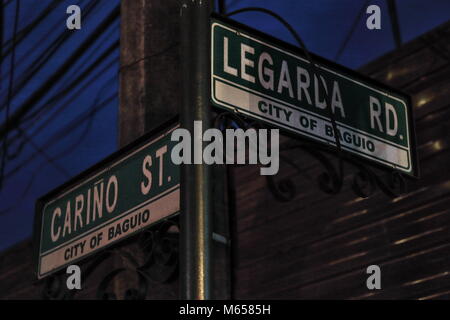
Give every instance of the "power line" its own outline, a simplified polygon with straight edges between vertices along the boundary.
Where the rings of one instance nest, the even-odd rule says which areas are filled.
[[[5,0],[1,5],[2,8],[4,8],[10,4],[13,0]]]
[[[81,60],[79,64],[83,66],[87,65],[98,53],[104,46],[106,44],[111,40],[112,36],[120,33],[120,24],[118,19],[117,21],[117,25],[113,25],[108,32],[102,35],[103,39],[97,42],[96,46],[91,49],[92,52],[83,60]],[[78,76],[83,70],[74,66],[72,73],[67,73],[65,81],[61,81],[61,88],[67,85],[73,77]],[[116,41],[117,45],[117,48],[119,48],[119,41]]]
[[[12,90],[14,79],[15,52],[15,44],[13,50],[11,54],[10,67],[10,73],[7,102],[6,108],[5,123],[6,131],[3,143],[2,154],[0,166],[0,190],[3,186],[3,180],[6,163],[6,159],[8,151],[8,144],[7,144],[9,125],[9,117],[11,98],[12,94]],[[15,19],[13,33],[13,43],[15,43],[19,17],[20,11],[20,0],[16,1],[15,15]]]
[[[65,96],[63,95],[69,92],[80,83],[89,75],[112,53],[119,47],[119,41],[116,41],[107,48],[104,53],[97,58],[94,62],[77,77],[61,92],[59,92],[47,101],[47,104],[42,108],[36,111],[24,119],[22,119],[21,124],[18,124],[19,131],[18,135],[14,137],[12,141],[8,141],[8,143],[11,143],[19,138],[24,136],[20,133],[24,130],[21,126],[24,124],[24,121],[36,120],[35,116],[41,116],[44,114],[42,112],[48,109],[50,103],[54,103]],[[11,155],[9,159],[12,159],[18,156],[21,150],[27,141],[26,137],[25,137],[15,152]],[[64,107],[59,110],[50,118],[39,127],[37,131],[38,132],[42,129],[44,124],[50,122],[58,113],[66,107],[66,103]],[[118,61],[114,60],[101,70],[103,72],[112,65]],[[93,54],[92,54],[87,58],[90,59]],[[78,90],[79,94],[82,90]],[[85,89],[87,85],[82,88]],[[96,79],[92,79],[91,82],[94,80]]]
[[[40,114],[38,113],[43,109],[47,109],[57,102],[62,98],[66,96],[67,93],[73,90],[73,86],[81,82],[85,78],[92,73],[92,72],[98,65],[98,63],[107,58],[108,55],[112,52],[111,48],[114,49],[119,46],[117,41],[101,56],[86,70],[82,74],[76,78],[63,90],[59,92],[45,103],[45,106],[39,110],[35,112],[31,119],[25,119],[29,121]],[[113,65],[118,62],[118,59],[114,59],[103,68],[95,75],[93,76],[91,80],[70,96],[66,99],[73,102],[73,98],[79,96],[91,83],[97,79],[97,76],[103,73],[107,70]],[[36,134],[44,128],[48,126],[51,121],[66,108],[71,104],[63,104],[64,106],[60,108],[49,118],[45,121],[41,123],[39,127],[35,130]],[[12,155],[9,155],[9,159],[17,157],[24,145],[24,140]],[[8,142],[13,143],[18,137],[17,135]]]
[[[54,133],[46,142],[41,148],[48,148],[56,142],[60,141],[69,134],[73,132],[80,124],[87,120],[105,107],[113,100],[117,97],[117,94],[113,94],[108,98],[98,105],[75,118],[66,126],[60,130]],[[18,165],[10,171],[5,174],[5,180],[10,178],[34,159],[37,154],[33,152],[33,154],[27,157],[22,163]]]
[[[76,142],[72,144],[60,152],[56,155],[47,159],[40,164],[36,170],[34,170],[30,178],[19,199],[23,199],[23,198],[27,196],[36,178],[41,171],[44,166],[49,163],[54,163],[59,158],[63,156],[67,156],[76,150],[76,147],[86,138],[89,131],[92,127],[93,119],[93,114],[88,119],[89,121],[84,130]],[[5,209],[0,210],[0,215],[6,214],[14,210],[22,202],[19,200],[14,204],[10,206]],[[96,98],[94,102],[94,109],[96,104],[97,104],[102,92],[109,84],[113,80],[115,80],[115,77],[111,77],[107,82],[98,93]],[[106,102],[106,106],[117,95],[113,95],[106,99],[102,104]]]
[[[64,104],[63,103],[64,107],[58,109],[52,116],[41,123],[39,127],[34,130],[34,135],[36,135],[49,125],[57,116],[59,114],[67,108],[71,104]],[[27,141],[23,140],[12,154],[8,154],[8,160],[11,160],[18,157],[20,154],[26,142]],[[91,81],[88,82],[84,87],[72,94],[67,100],[72,101],[74,100],[70,98],[72,98],[77,96],[84,90],[97,78],[94,76]],[[118,60],[113,60],[113,61],[100,71],[100,73],[107,69],[112,65],[118,62]],[[10,144],[14,142],[14,140],[16,140],[20,138],[20,134],[19,134],[15,137],[9,142]]]
[[[0,8],[0,77],[2,72],[3,57],[2,52],[3,54],[3,44],[4,40],[3,36],[4,30],[4,7],[3,4]],[[0,79],[0,88],[1,90],[2,83]]]
[[[73,33],[67,30],[66,30],[56,38],[35,60],[30,63],[31,67],[27,68],[25,74],[21,75],[16,83],[13,93],[13,96],[16,96],[28,83],[32,79],[34,75],[38,73],[63,44]],[[88,7],[85,12],[85,16],[89,15],[94,7]],[[26,59],[25,55],[19,63]],[[42,39],[37,44],[42,43]],[[48,37],[48,34],[43,37]]]
[[[349,32],[348,33],[341,46],[337,52],[335,56],[334,61],[337,62],[344,51],[354,32],[358,24],[361,17],[365,11],[367,6],[370,0],[366,0],[354,20]]]
[[[50,5],[46,7],[43,11],[37,18],[17,32],[16,38],[15,42],[11,40],[6,41],[3,45],[2,59],[6,58],[12,51],[14,46],[21,42],[29,33],[49,15],[60,3],[60,0],[54,0]]]
[[[6,120],[4,126],[7,129],[5,133],[3,144],[3,149],[1,166],[0,171],[0,187],[1,187],[3,180],[6,163],[6,161],[8,154],[8,132],[11,130],[9,114],[10,106],[13,94],[13,84],[10,82],[6,106],[7,110],[6,111]],[[14,31],[15,31],[14,36],[14,42],[13,40],[14,45],[12,46],[13,50],[11,56],[11,66],[10,64],[11,72],[11,78],[14,79],[15,55],[15,49],[17,45],[16,34],[17,36],[18,23],[19,17],[17,14]],[[23,137],[25,142],[27,141],[30,142],[28,136],[24,135],[19,123],[17,123],[16,126],[19,130],[20,136]],[[39,147],[32,142],[30,144],[37,148]],[[39,68],[34,69],[38,70]]]
[[[8,126],[4,124],[0,126],[0,139],[4,139],[4,138],[8,131],[13,129],[19,125],[23,117],[29,112],[30,112],[37,102],[49,91],[51,87],[61,79],[64,74],[82,55],[94,42],[109,25],[115,21],[115,19],[119,17],[120,11],[120,6],[117,6],[109,15],[83,43],[72,54],[58,70],[52,74],[48,80],[42,84],[10,118]]]
[[[401,46],[402,42],[400,28],[398,18],[398,13],[395,0],[387,0],[388,4],[388,8],[391,21],[391,26],[393,34],[393,36],[397,49]]]
[[[36,39],[36,44],[28,50],[34,54],[31,56],[37,55],[37,52],[42,51],[43,52],[48,51],[47,48],[52,48],[59,38],[50,43],[47,47],[43,47],[43,43],[48,42],[55,30],[59,29],[54,25],[50,27],[50,31],[42,35],[39,39]],[[8,46],[8,42],[4,44],[4,48],[2,57],[5,58],[10,54],[10,52],[14,46],[10,45]],[[16,63],[15,67],[21,66],[25,62],[30,58],[30,55],[22,55]],[[22,40],[31,33],[31,30],[37,30],[35,29],[30,29],[30,31],[26,33],[23,37],[18,37],[16,41],[16,46],[19,46]],[[40,57],[31,62],[29,65],[32,70],[35,66],[39,61]],[[8,75],[6,74],[1,74],[1,80]]]
[[[44,104],[44,106],[36,110],[29,114],[23,119],[21,123],[25,123],[29,121],[34,120],[45,111],[66,94],[79,84],[86,78],[113,53],[119,48],[119,39],[113,43],[84,70],[80,73],[79,73],[77,77],[73,78],[65,85],[65,89],[59,91],[52,97],[47,100]],[[106,68],[111,66],[113,63],[109,63],[107,66],[101,69],[102,71],[106,71]]]
[[[227,10],[227,7],[226,0],[218,0],[218,12],[221,14],[225,14]]]
[[[29,137],[25,131],[19,127],[16,129],[18,129],[20,133],[25,139],[36,151],[36,153],[40,155],[49,163],[56,169],[61,173],[66,176],[66,178],[70,177],[70,174],[64,168],[59,165],[49,156],[48,155],[33,139]]]

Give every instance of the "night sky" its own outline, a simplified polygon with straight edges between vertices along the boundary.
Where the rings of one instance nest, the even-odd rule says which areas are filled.
[[[31,110],[20,124],[20,130],[9,132],[6,163],[2,188],[0,192],[0,251],[31,235],[36,199],[117,150],[118,112],[119,58],[118,42],[120,33],[118,18],[104,28],[91,46],[79,56],[73,57],[74,52],[82,46],[119,4],[120,0],[20,0],[14,56],[11,47],[15,26],[17,0],[3,0],[4,17],[0,88],[0,123],[4,123],[8,109],[10,115],[26,105],[32,104]],[[251,5],[270,9],[282,16],[296,29],[310,51],[351,68],[356,69],[385,53],[395,49],[386,2],[382,0],[227,0],[228,12]],[[402,40],[406,42],[449,20],[450,16],[450,0],[397,0]],[[288,31],[274,18],[257,12],[239,14],[232,18],[289,42],[296,44]],[[367,30],[366,25],[367,14],[362,8],[375,3],[382,8],[382,30]],[[66,8],[73,3],[82,8],[82,29],[73,31],[66,30]],[[30,101],[30,97],[52,77],[70,57],[75,61],[62,75],[39,99]],[[26,27],[41,16],[41,21],[30,28]],[[350,31],[355,24],[354,30],[349,38]],[[348,38],[347,44],[343,48],[343,42]],[[15,68],[11,68],[12,56]],[[3,140],[0,149],[3,153]]]

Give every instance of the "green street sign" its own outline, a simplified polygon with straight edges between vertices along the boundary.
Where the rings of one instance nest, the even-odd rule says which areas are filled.
[[[316,68],[306,59],[302,50],[272,37],[227,19],[215,17],[211,19],[212,42],[211,47],[211,84],[212,104],[217,107],[227,109],[264,122],[273,126],[327,145],[333,148],[337,147],[329,112],[330,104],[337,126],[342,150],[369,160],[377,164],[414,176],[418,175],[415,151],[415,141],[412,111],[409,97],[344,67],[338,65],[312,54]]]
[[[176,143],[170,141],[170,134],[177,126],[172,120],[169,125],[140,139],[131,145],[122,149],[87,171],[39,200],[37,204],[34,235],[36,248],[37,272],[38,278],[42,278],[58,270],[76,262],[110,245],[130,236],[155,223],[179,213],[180,205],[180,176],[179,167],[173,164],[170,157],[171,150]]]

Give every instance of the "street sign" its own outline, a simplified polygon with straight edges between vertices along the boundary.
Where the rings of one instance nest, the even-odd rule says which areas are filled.
[[[418,176],[415,152],[415,141],[412,110],[409,97],[357,73],[317,56],[312,55],[316,68],[306,59],[303,50],[225,18],[211,18],[211,43],[211,86],[212,102],[214,106],[237,112],[298,135],[336,147],[336,142],[329,112],[331,106],[337,126],[339,139],[342,150],[412,176]]]
[[[169,127],[147,135],[131,145],[119,151],[71,181],[39,200],[36,208],[34,243],[38,246],[35,251],[37,262],[37,277],[42,278],[68,265],[76,262],[108,246],[132,235],[157,222],[177,214],[180,208],[180,181],[179,167],[173,164],[170,157],[171,150],[175,142],[170,141],[170,133],[178,126],[172,121]]]

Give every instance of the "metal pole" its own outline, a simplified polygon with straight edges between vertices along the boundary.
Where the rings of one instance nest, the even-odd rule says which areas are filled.
[[[211,267],[212,233],[212,194],[211,167],[205,164],[182,165],[181,182],[180,250],[180,298],[185,299],[194,299],[198,300],[211,299],[211,290],[212,276]],[[210,106],[210,15],[212,8],[211,1],[199,0],[181,0],[181,34],[183,85],[183,99],[181,111],[181,126],[190,131],[193,144],[196,137],[194,133],[194,120],[200,120],[205,131],[211,124]],[[194,148],[190,154],[194,155]]]

